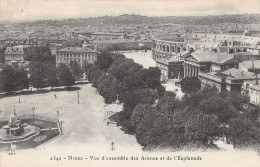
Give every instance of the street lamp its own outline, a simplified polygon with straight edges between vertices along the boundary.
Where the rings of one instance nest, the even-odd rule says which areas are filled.
[[[63,123],[64,123],[66,122],[62,121],[60,123],[60,130],[62,135],[63,133],[63,126],[62,128]]]
[[[35,107],[32,107],[33,115],[33,123],[34,121],[34,113]]]
[[[57,117],[59,123],[59,111],[57,111]]]
[[[20,102],[20,93],[22,92],[19,92],[19,104]]]
[[[16,107],[17,106],[13,105],[13,110],[15,116],[16,114]]]
[[[113,140],[111,144],[111,149],[112,151],[115,150],[114,144]]]
[[[79,97],[80,99],[79,90],[77,93],[78,101],[78,105],[79,103]]]

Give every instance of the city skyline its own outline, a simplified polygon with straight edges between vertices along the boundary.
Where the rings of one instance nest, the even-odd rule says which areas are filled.
[[[134,14],[153,17],[154,16],[203,16],[212,15],[235,14],[254,14],[260,12],[260,0],[252,0],[248,2],[240,0],[235,1],[233,0],[215,0],[211,1],[201,0],[172,0],[174,1],[162,0],[158,1],[152,0],[122,0],[124,1],[116,0],[100,0],[96,1],[90,0],[85,1],[79,0],[56,0],[52,1],[48,0],[42,1],[44,0],[0,0],[0,22],[6,21],[17,22],[39,20],[56,20],[72,18],[83,18],[105,16],[105,15],[114,16],[125,14]]]

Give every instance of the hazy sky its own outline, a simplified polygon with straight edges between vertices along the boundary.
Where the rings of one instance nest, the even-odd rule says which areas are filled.
[[[204,15],[232,14],[255,13],[260,13],[260,0],[0,0],[0,21],[6,20],[11,21],[19,21],[41,19],[52,19],[75,18],[83,17],[82,18],[108,15],[112,16],[124,14],[137,14],[149,16],[173,16]]]

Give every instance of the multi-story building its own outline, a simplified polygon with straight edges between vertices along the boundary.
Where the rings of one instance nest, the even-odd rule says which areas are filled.
[[[97,51],[116,50],[132,50],[139,49],[139,43],[138,41],[128,40],[96,40],[92,42],[96,47]]]
[[[195,50],[201,50],[218,53],[228,53],[230,54],[244,52],[250,52],[254,54],[255,55],[260,54],[260,39],[259,37],[255,37],[244,35],[245,36],[239,35],[218,34],[194,33],[191,33],[193,34],[187,34],[187,39],[189,42],[187,47],[189,48],[193,48]],[[247,35],[247,32],[243,33]]]
[[[179,56],[182,51],[183,53],[184,49],[184,38],[180,37],[177,35],[171,35],[167,36],[158,36],[157,39],[154,40],[154,42],[152,50],[152,56],[154,60],[159,59],[166,59],[175,56]]]
[[[243,85],[247,82],[254,81],[255,79],[256,78],[254,73],[250,72],[248,72],[233,68],[220,72],[211,72],[207,73],[201,72],[198,74],[199,79],[201,80],[202,86],[202,87],[207,84],[216,86],[219,91],[235,91],[244,92],[245,90]]]
[[[183,60],[181,60],[181,59],[184,48],[184,39],[181,37],[177,35],[170,35],[166,36],[158,36],[156,40],[155,38],[153,42],[152,53],[152,57],[156,62],[156,66],[160,68],[161,70],[161,79],[162,81],[166,81],[169,79],[174,79],[179,78],[177,79],[183,78],[183,64],[182,66]]]
[[[119,40],[126,39],[127,35],[126,34],[118,33],[92,33],[91,36],[91,38],[99,40]]]
[[[94,63],[97,60],[97,56],[98,52],[94,49],[87,48],[85,47],[81,48],[73,47],[67,47],[56,51],[56,65],[58,65],[61,63],[65,64],[69,64],[71,60],[77,61],[81,66],[82,67],[84,61],[86,61],[90,63]]]
[[[197,77],[200,72],[208,73],[209,72],[217,72],[226,70],[232,68],[238,68],[239,63],[232,55],[223,53],[216,53],[199,51],[195,51],[187,54],[184,57],[184,77]]]
[[[5,52],[4,53],[5,59],[5,63],[9,65],[11,65],[15,67],[20,67],[24,65],[25,63],[25,53],[23,49],[23,46],[14,46],[12,47],[7,47]]]
[[[247,71],[252,72],[258,74],[260,74],[260,60],[252,60],[250,61],[244,61],[239,63],[239,69],[244,70],[242,71]]]
[[[256,80],[255,81],[245,82],[243,86],[244,86],[244,91],[242,93],[248,97],[249,97],[249,102],[254,105],[260,106],[260,86],[258,82],[260,81]]]

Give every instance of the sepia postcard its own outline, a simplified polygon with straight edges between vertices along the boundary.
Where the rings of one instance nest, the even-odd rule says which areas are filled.
[[[0,0],[0,167],[158,167],[260,167],[260,0],[99,0]]]

